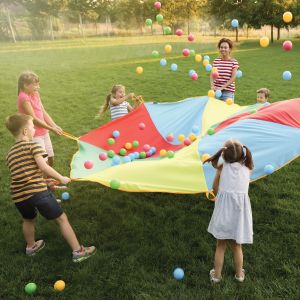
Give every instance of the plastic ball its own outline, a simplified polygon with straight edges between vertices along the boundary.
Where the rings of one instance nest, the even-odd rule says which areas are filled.
[[[159,153],[161,157],[165,157],[167,155],[167,151],[165,149],[161,149]]]
[[[62,200],[65,200],[66,201],[70,199],[70,194],[67,192],[63,192],[61,195]]]
[[[146,19],[145,24],[150,27],[151,25],[152,27],[152,20],[150,19]]]
[[[176,63],[172,63],[170,69],[173,71],[177,71],[178,67]]]
[[[102,153],[99,154],[99,159],[102,161],[106,160],[108,157],[107,153],[102,152]]]
[[[292,50],[293,46],[292,42],[290,41],[284,41],[282,46],[285,51],[289,51]]]
[[[237,28],[239,25],[239,23],[237,19],[234,19],[231,21],[231,25],[233,28]]]
[[[130,157],[131,161],[135,160],[136,158],[135,159],[135,154],[134,153],[130,153],[128,156]],[[125,157],[126,157],[126,156],[125,155]]]
[[[194,36],[191,32],[188,36],[188,41],[193,42],[194,40]]]
[[[185,144],[183,145],[189,146],[191,144],[191,140],[189,138],[185,138],[183,143]]]
[[[110,187],[113,189],[119,189],[120,188],[120,184],[119,180],[113,179],[110,181]]]
[[[135,139],[132,143],[132,145],[135,149],[136,148],[139,146],[139,142],[136,140]]]
[[[169,150],[168,152],[167,150],[167,157],[169,158],[173,158],[175,154],[173,151]]]
[[[212,72],[212,77],[213,79],[217,79],[219,77],[219,73],[217,72]]]
[[[194,133],[190,133],[189,136],[189,140],[192,142],[196,140],[197,138],[195,134]]]
[[[162,66],[166,66],[167,64],[167,60],[163,58],[163,59],[160,60],[160,65]]]
[[[183,30],[181,29],[177,29],[175,33],[177,36],[182,36],[183,34]]]
[[[291,12],[285,12],[283,15],[283,21],[286,23],[290,23],[292,21],[293,17],[293,16]]]
[[[37,288],[37,285],[36,284],[31,282],[31,283],[26,284],[24,289],[27,294],[30,295],[31,295],[36,292]]]
[[[197,134],[201,131],[200,130],[199,126],[195,125],[193,126],[191,131],[196,134]]]
[[[166,53],[170,53],[172,50],[172,46],[170,45],[165,45],[164,49]]]
[[[145,151],[149,151],[150,149],[151,148],[149,144],[145,144],[143,147],[143,148]]]
[[[119,165],[121,162],[121,158],[119,156],[115,155],[112,159],[112,166]]]
[[[203,60],[207,60],[210,61],[210,57],[208,55],[204,55]]]
[[[215,97],[215,94],[214,90],[209,90],[208,93],[208,97]]]
[[[86,169],[90,169],[93,168],[93,162],[91,160],[87,160],[86,162],[85,160],[84,166]]]
[[[211,64],[207,64],[205,67],[206,71],[210,72],[212,69],[212,65]]]
[[[128,150],[132,149],[133,146],[132,145],[130,142],[126,142],[128,143],[125,143],[124,147],[126,147],[124,148]]]
[[[188,57],[190,53],[189,49],[185,48],[184,50],[183,48],[182,54],[183,56]]]
[[[195,56],[195,50],[191,49],[190,52],[190,56],[193,57]]]
[[[146,152],[143,151],[139,153],[139,158],[143,159],[146,158]]]
[[[212,135],[216,132],[215,131],[213,128],[209,128],[207,132],[209,136],[210,135]]]
[[[160,23],[163,21],[163,16],[161,14],[157,14],[159,15],[156,15],[156,20],[159,24]]]
[[[112,135],[114,138],[118,138],[120,136],[120,132],[118,130],[114,130],[112,133]]]
[[[195,75],[196,71],[192,69],[190,71],[189,69],[189,74],[190,78],[194,73]]]
[[[202,155],[202,162],[203,162],[210,158],[210,155],[206,153]]]
[[[217,67],[213,67],[211,71],[212,73],[217,72],[218,72],[218,71]]]
[[[243,72],[241,70],[237,70],[236,74],[236,78],[241,78],[243,76]]]
[[[195,61],[199,63],[200,62],[202,61],[202,55],[200,54],[196,54],[195,57]]]
[[[138,75],[142,74],[144,70],[143,67],[140,66],[136,68],[136,72]]]
[[[124,156],[123,161],[125,163],[131,162],[131,160],[132,160],[130,156]]]
[[[207,67],[205,66],[209,64],[209,60],[205,59],[204,58],[203,62],[202,62],[204,67]]]
[[[165,26],[163,30],[165,35],[169,35],[173,32],[172,31],[171,27],[167,26],[166,27]]]
[[[151,157],[152,156],[152,152],[150,150],[146,152],[146,158]]]
[[[119,153],[121,156],[125,156],[127,154],[127,150],[125,148],[121,148],[119,152]]]
[[[166,138],[167,141],[169,142],[173,142],[174,141],[174,137],[173,134],[169,134]]]
[[[173,272],[173,277],[177,280],[182,280],[184,277],[184,270],[181,268],[176,268]]]
[[[264,37],[260,38],[260,46],[264,48],[268,47],[269,45],[269,38],[267,37]]]
[[[191,79],[195,81],[196,80],[198,79],[198,74],[197,73],[193,73],[191,77]]]
[[[114,138],[109,138],[107,141],[108,144],[111,145],[115,144],[115,142]]]
[[[54,283],[54,287],[55,291],[59,291],[60,292],[64,290],[65,288],[65,282],[63,280],[59,280]]]
[[[138,159],[140,156],[139,152],[134,152],[135,159]]]
[[[154,5],[155,9],[159,10],[161,7],[161,2],[157,1],[154,3]]]
[[[139,123],[138,127],[140,128],[138,129],[144,130],[146,126],[145,124],[141,122],[142,123]]]
[[[264,167],[264,171],[266,174],[270,174],[274,172],[275,169],[274,169],[273,165],[269,164]]]
[[[152,153],[155,154],[157,150],[156,147],[152,146],[154,147],[151,147],[150,151],[154,152]]]
[[[109,150],[107,153],[107,154],[109,158],[113,158],[115,154],[114,150]]]
[[[292,75],[290,71],[284,71],[282,75],[283,80],[287,80],[285,81],[291,80],[292,76]]]
[[[215,92],[215,96],[218,100],[222,95],[222,91],[220,90],[216,90]]]
[[[182,134],[181,133],[178,137],[178,140],[181,142],[183,142],[185,138],[186,137]]]
[[[232,105],[234,102],[232,98],[227,98],[225,102],[226,102],[227,105]]]
[[[153,58],[158,58],[159,56],[159,52],[155,50],[153,50],[151,54]]]

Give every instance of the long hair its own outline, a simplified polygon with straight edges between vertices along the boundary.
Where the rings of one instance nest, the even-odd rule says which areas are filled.
[[[248,147],[244,145],[242,145],[239,141],[235,140],[228,140],[220,150],[211,157],[204,161],[204,163],[211,162],[213,167],[217,169],[220,167],[218,164],[219,159],[221,155],[226,163],[231,163],[238,162],[245,165],[245,166],[251,170],[252,170],[254,166],[253,163],[252,155]]]
[[[109,108],[109,104],[112,96],[114,97],[117,91],[122,88],[124,89],[126,88],[122,85],[118,84],[119,85],[114,85],[111,90],[111,93],[106,96],[105,103],[101,106],[100,111],[100,117],[104,115],[108,109]]]
[[[32,83],[37,83],[39,82],[39,78],[34,72],[30,71],[24,71],[19,75],[18,82],[18,96],[20,92],[25,90],[25,85],[28,85]]]

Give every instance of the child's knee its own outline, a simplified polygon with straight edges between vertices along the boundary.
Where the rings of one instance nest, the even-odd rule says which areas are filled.
[[[62,213],[59,217],[54,220],[58,223],[62,223],[68,221],[68,219],[65,213]]]

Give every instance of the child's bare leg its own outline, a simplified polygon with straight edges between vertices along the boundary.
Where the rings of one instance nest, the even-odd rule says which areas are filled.
[[[58,223],[58,224],[60,227],[61,233],[65,239],[72,249],[74,252],[74,250],[78,250],[80,249],[80,245],[78,241],[75,233],[69,222],[67,217],[65,213],[64,212],[61,216],[54,220]]]
[[[26,247],[28,248],[32,248],[34,246],[35,242],[35,234],[34,219],[23,219],[23,225],[22,225],[24,237],[26,241],[27,245]]]
[[[214,266],[215,272],[215,277],[220,279],[223,266],[224,261],[224,257],[226,249],[226,240],[217,240],[217,242],[215,254]]]
[[[242,269],[243,267],[243,258],[242,245],[237,243],[233,241],[231,244],[232,246],[231,248],[233,252],[234,262],[235,270],[237,278],[238,277],[242,277],[243,275]]]

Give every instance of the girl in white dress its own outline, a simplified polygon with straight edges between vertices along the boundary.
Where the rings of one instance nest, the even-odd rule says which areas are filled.
[[[243,282],[245,278],[245,272],[243,268],[243,259],[242,244],[253,244],[253,233],[252,214],[250,200],[248,194],[248,190],[251,170],[253,169],[253,162],[251,152],[246,146],[235,140],[228,140],[219,151],[205,162],[211,162],[213,167],[217,169],[213,184],[213,190],[216,196],[214,210],[208,228],[208,232],[212,234],[217,240],[214,263],[214,268],[210,272],[210,280],[215,283],[220,282],[226,247],[228,244],[233,252],[235,271],[235,279],[240,282]],[[221,155],[223,159],[222,163],[218,163]]]

